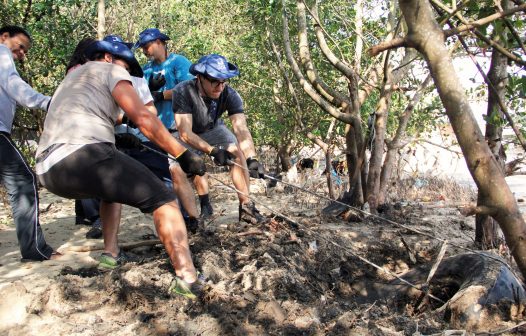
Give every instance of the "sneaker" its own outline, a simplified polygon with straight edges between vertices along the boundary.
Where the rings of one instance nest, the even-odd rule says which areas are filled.
[[[244,221],[251,224],[262,224],[267,222],[268,218],[264,217],[259,211],[256,207],[254,202],[248,202],[250,203],[240,204],[239,207],[239,222]]]
[[[100,218],[93,222],[92,228],[86,233],[86,238],[89,239],[98,239],[102,238],[103,235],[102,230],[102,224]]]
[[[185,218],[185,223],[187,230],[193,234],[196,234],[199,228],[200,224],[198,219],[193,217],[187,217],[189,218]]]
[[[202,295],[205,282],[203,275],[198,272],[196,281],[190,284],[184,280],[176,276],[174,278],[169,288],[169,293],[181,295],[189,299],[194,300]]]
[[[93,227],[85,234],[86,239],[99,239],[103,237],[102,229],[98,227]]]
[[[213,214],[213,209],[210,203],[204,203],[206,204],[201,204],[201,218],[206,219],[212,216]]]
[[[92,223],[89,219],[82,217],[75,216],[75,225],[92,225]]]
[[[113,257],[110,253],[102,253],[100,257],[99,256],[99,261],[98,268],[101,269],[114,269],[119,266],[129,261],[131,261],[129,257],[121,250],[120,250],[117,257]]]

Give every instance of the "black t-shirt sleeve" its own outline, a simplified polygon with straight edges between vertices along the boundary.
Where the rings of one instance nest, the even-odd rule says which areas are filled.
[[[193,110],[192,106],[192,100],[189,93],[188,86],[184,85],[178,85],[173,89],[172,96],[172,109],[175,114],[191,114]]]
[[[241,97],[238,93],[238,92],[233,89],[229,87],[228,86],[229,91],[226,104],[226,109],[228,112],[228,116],[230,116],[236,114],[243,113],[244,111],[243,105],[243,101]]]

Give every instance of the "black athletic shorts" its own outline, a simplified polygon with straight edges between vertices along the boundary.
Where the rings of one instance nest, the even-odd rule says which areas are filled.
[[[110,143],[87,144],[66,157],[54,165],[44,174],[38,176],[40,182],[51,192],[59,196],[72,199],[98,198],[104,201],[121,203],[136,207],[145,213],[150,213],[161,206],[176,199],[174,192],[168,188],[160,179],[145,166],[136,160],[117,150],[114,144]]]

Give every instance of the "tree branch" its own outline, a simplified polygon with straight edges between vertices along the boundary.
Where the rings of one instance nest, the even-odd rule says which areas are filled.
[[[282,7],[283,40],[286,59],[292,70],[294,75],[303,89],[312,100],[325,111],[335,118],[347,124],[351,124],[355,118],[351,115],[340,111],[330,104],[320,96],[304,77],[298,65],[293,56],[290,44],[290,38],[288,28],[288,23],[285,0],[282,0]]]
[[[446,37],[450,37],[467,31],[476,30],[476,28],[484,25],[496,20],[513,14],[520,11],[526,11],[526,4],[521,4],[508,10],[496,13],[489,16],[470,23],[464,22],[464,24],[456,28],[445,30],[443,32]],[[372,47],[368,51],[369,55],[373,57],[386,50],[402,47],[415,47],[405,38],[399,37],[391,40],[382,42]],[[501,46],[485,37],[482,33],[475,31],[476,35],[490,45],[494,47],[506,56],[521,65],[526,65],[526,63],[516,56],[511,53]],[[436,0],[432,2],[449,14],[457,12],[450,9],[445,6]]]
[[[299,40],[300,60],[305,69],[309,81],[319,94],[320,94],[331,103],[344,109],[349,105],[348,99],[338,92],[329,87],[320,77],[315,68],[310,55],[306,22],[306,17],[305,4],[300,0],[296,0],[297,10],[298,32]]]

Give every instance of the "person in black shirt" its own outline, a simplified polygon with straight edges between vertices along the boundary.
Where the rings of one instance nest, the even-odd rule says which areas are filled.
[[[180,139],[194,149],[207,154],[211,156],[216,164],[222,166],[230,165],[230,171],[234,185],[238,191],[239,205],[239,220],[254,224],[266,221],[249,197],[249,177],[264,178],[264,169],[257,157],[251,133],[248,129],[243,107],[243,102],[237,91],[227,85],[227,80],[240,74],[237,66],[227,61],[226,57],[216,54],[211,54],[201,57],[196,63],[192,64],[189,71],[197,78],[180,83],[174,88],[172,96],[172,106]],[[220,117],[226,112],[232,124],[233,132],[227,128]],[[237,164],[232,166],[231,161]]]

